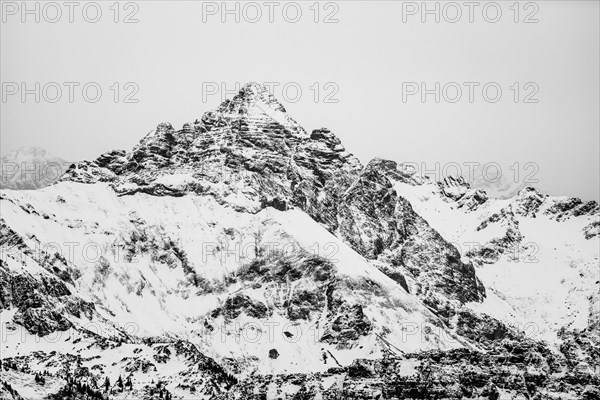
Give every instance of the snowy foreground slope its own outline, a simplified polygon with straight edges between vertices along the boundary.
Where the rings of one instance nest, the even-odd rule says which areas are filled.
[[[249,83],[234,98],[178,131],[165,122],[143,138],[132,151],[113,151],[70,167],[58,184],[34,191],[1,190],[0,195],[0,277],[1,369],[0,398],[295,398],[596,398],[600,381],[599,210],[598,203],[547,196],[527,187],[508,199],[494,199],[456,177],[436,183],[393,162],[376,159],[364,167],[327,128],[306,132],[264,88]]]

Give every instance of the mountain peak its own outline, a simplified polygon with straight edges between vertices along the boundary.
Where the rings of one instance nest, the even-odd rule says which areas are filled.
[[[260,84],[256,82],[249,82],[243,86],[233,100],[235,101],[236,98],[247,101],[249,103],[261,103],[270,104],[275,102],[279,103],[276,98],[272,95],[267,87]]]
[[[219,112],[230,114],[266,114],[273,117],[273,111],[284,115],[286,111],[285,107],[277,100],[267,87],[255,82],[249,82],[242,87],[238,93],[232,99],[228,99],[223,102],[218,109]]]
[[[268,92],[268,89],[257,82],[252,81],[247,83],[242,87],[242,88],[239,93],[241,94],[250,95],[254,95],[254,96],[266,91]]]

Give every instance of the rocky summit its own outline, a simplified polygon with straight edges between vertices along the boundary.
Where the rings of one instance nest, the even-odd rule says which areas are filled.
[[[1,362],[0,397],[8,399],[459,399],[594,399],[600,396],[600,341],[599,206],[595,201],[549,196],[529,186],[500,199],[456,176],[437,182],[393,161],[375,159],[364,165],[345,148],[338,137],[327,128],[306,131],[264,87],[250,82],[231,99],[177,130],[170,123],[161,123],[129,151],[117,150],[71,165],[56,184],[33,191],[3,189],[0,193],[0,270]]]

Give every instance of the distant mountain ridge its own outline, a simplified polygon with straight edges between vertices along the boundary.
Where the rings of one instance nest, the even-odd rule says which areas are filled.
[[[50,185],[59,180],[63,173],[67,170],[71,163],[61,158],[52,156],[44,148],[33,146],[31,147],[23,147],[10,152],[0,158],[0,168],[1,173],[0,182],[0,188],[18,190],[32,190],[42,188]]]

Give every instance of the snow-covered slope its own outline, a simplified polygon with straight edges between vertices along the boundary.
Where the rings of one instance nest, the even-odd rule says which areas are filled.
[[[572,198],[546,196],[529,187],[521,190],[513,197],[506,199],[489,198],[478,190],[471,189],[462,179],[448,179],[442,183],[399,179],[394,182],[397,193],[409,200],[417,212],[460,250],[464,258],[472,260],[477,267],[477,275],[493,295],[481,304],[473,304],[474,308],[501,319],[501,309],[493,298],[497,296],[511,308],[511,313],[520,324],[527,325],[534,337],[556,342],[560,328],[581,330],[597,322],[600,311],[597,304],[600,288],[599,206],[595,201],[585,202]]]
[[[257,322],[264,331],[268,326],[261,318],[280,325],[279,330],[288,322],[288,329],[305,332],[303,339],[316,348],[309,351],[302,346],[284,352],[283,347],[296,347],[295,343],[263,344],[277,348],[287,356],[273,366],[285,371],[299,369],[304,371],[325,368],[318,347],[328,346],[313,340],[315,335],[323,335],[328,327],[319,325],[322,314],[328,312],[327,296],[333,296],[333,282],[328,281],[335,276],[345,302],[355,297],[353,304],[360,304],[369,319],[380,326],[368,329],[370,338],[364,346],[363,356],[378,355],[376,333],[397,346],[412,350],[455,346],[442,341],[421,342],[418,335],[413,335],[415,343],[404,343],[398,334],[403,323],[436,323],[437,318],[416,299],[300,210],[281,211],[268,207],[255,214],[237,211],[219,204],[212,198],[192,194],[179,197],[157,197],[141,193],[120,197],[104,183],[90,185],[65,182],[39,191],[10,193],[10,197],[3,199],[3,219],[35,254],[30,256],[24,251],[7,254],[6,263],[12,274],[49,274],[35,259],[51,258],[51,249],[62,255],[51,266],[69,274],[69,266],[77,266],[76,278],[68,288],[87,301],[95,304],[96,313],[118,325],[132,324],[140,336],[172,335],[192,340],[196,336],[207,336],[206,324],[228,331],[237,323]],[[262,311],[248,321],[241,317],[231,321],[211,316],[230,299],[244,294]],[[257,344],[239,343],[239,350],[234,339],[229,340],[219,349],[220,334],[202,338],[210,341],[206,350],[220,356],[261,356]],[[253,262],[265,263],[261,268],[277,269],[285,262],[298,269],[297,274],[304,277],[293,280],[285,270],[271,282],[261,273],[252,281],[239,277]],[[310,290],[316,299],[309,299],[309,318],[300,318],[289,324],[289,312],[281,303],[292,300]],[[304,268],[324,268],[328,285],[323,285]],[[312,364],[293,360],[291,350],[299,356],[316,357]],[[352,355],[360,353],[351,343]],[[280,331],[276,338],[281,339],[285,336]],[[44,244],[58,244],[59,248]]]

